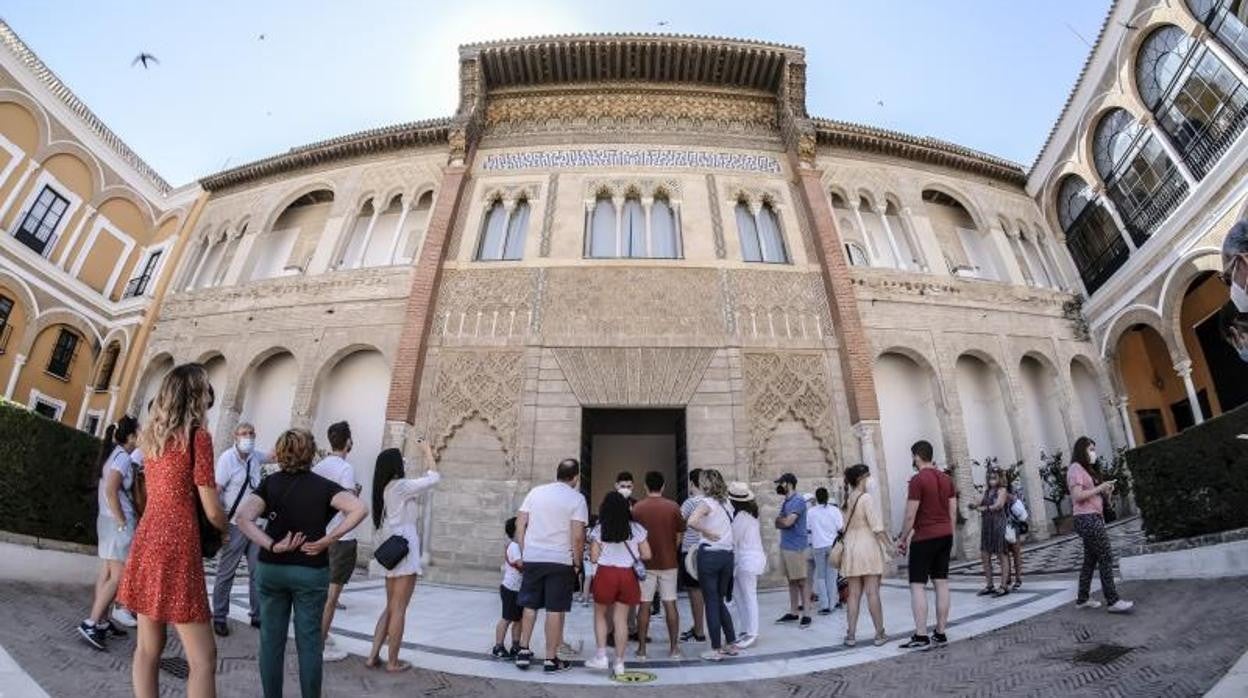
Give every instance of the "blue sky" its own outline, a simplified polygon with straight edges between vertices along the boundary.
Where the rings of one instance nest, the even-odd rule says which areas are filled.
[[[808,52],[808,105],[812,114],[945,139],[1030,165],[1041,147],[1090,49],[1079,37],[1094,41],[1110,0],[894,0],[799,2],[630,0],[626,2],[457,0],[446,2],[221,1],[210,4],[177,2],[2,0],[0,15],[102,119],[170,182],[176,184],[313,141],[381,125],[449,115],[456,105],[456,46],[473,41],[566,32],[655,31],[741,37],[802,45]],[[140,51],[156,55],[161,63],[147,71],[129,64]]]

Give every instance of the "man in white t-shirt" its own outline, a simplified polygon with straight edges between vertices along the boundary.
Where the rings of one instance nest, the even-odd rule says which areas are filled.
[[[521,548],[524,566],[518,601],[523,610],[521,641],[515,662],[518,668],[527,669],[532,664],[533,654],[529,646],[538,610],[546,610],[545,630],[546,656],[543,669],[550,674],[572,668],[570,664],[556,655],[562,639],[565,614],[570,610],[578,573],[583,557],[588,510],[587,503],[579,488],[580,464],[577,459],[569,458],[559,462],[555,482],[533,488],[524,499],[517,517],[516,540]]]
[[[247,560],[249,591],[249,612],[252,627],[259,627],[259,611],[257,569],[259,548],[236,527],[236,511],[247,492],[254,491],[261,479],[260,467],[264,459],[254,448],[256,431],[251,423],[241,422],[234,430],[235,444],[220,455],[215,466],[215,480],[222,507],[227,513],[229,524],[227,539],[219,554],[212,596],[214,633],[222,637],[230,635],[227,620],[230,604],[230,595],[238,566],[244,555]]]
[[[339,661],[346,658],[347,652],[336,647],[329,635],[340,595],[355,569],[357,558],[357,543],[355,531],[350,531],[329,547],[328,554],[330,584],[322,621],[322,632],[324,643],[323,657],[325,661]],[[325,478],[358,495],[359,491],[353,467],[345,458],[353,446],[353,442],[349,425],[345,420],[329,425],[327,436],[332,452],[313,467],[313,473]],[[326,530],[335,530],[341,522],[343,514],[339,513],[327,525]]]

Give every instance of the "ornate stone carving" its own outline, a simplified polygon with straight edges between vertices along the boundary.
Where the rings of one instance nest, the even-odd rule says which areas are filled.
[[[596,179],[587,180],[584,199],[593,199],[604,193],[611,197],[622,197],[634,195],[644,199],[664,194],[673,200],[679,200],[681,196],[681,186],[679,181],[674,179],[626,178]]]
[[[539,182],[523,182],[482,187],[481,202],[490,202],[494,200],[511,201],[516,201],[523,199],[532,201],[541,198],[543,188]]]
[[[555,211],[559,176],[558,172],[552,172],[548,177],[547,192],[540,236],[539,257],[548,257],[551,249],[551,240]]]
[[[442,351],[439,356],[438,373],[434,389],[434,408],[430,417],[428,433],[435,452],[441,452],[454,432],[468,420],[474,418],[482,420],[494,430],[506,453],[508,465],[514,478],[514,458],[516,431],[523,378],[523,353],[519,351]]]
[[[727,283],[731,311],[734,315],[736,333],[745,341],[756,339],[768,341],[791,339],[816,339],[833,336],[833,323],[822,279],[820,273],[803,273],[763,270],[735,270],[728,272]]]
[[[591,338],[597,344],[619,338],[696,337],[702,341],[723,336],[725,332],[717,272],[711,269],[612,267],[601,266],[589,268],[552,268],[547,270],[547,278],[542,300],[542,336],[548,337]]]
[[[570,130],[617,131],[712,131],[722,133],[767,135],[777,133],[775,97],[765,94],[654,88],[653,84],[643,86],[615,83],[556,90],[526,90],[489,96],[485,112],[485,127],[491,135],[543,132],[566,132]]]
[[[762,353],[748,352],[743,354],[743,370],[745,382],[745,399],[750,431],[751,481],[764,477],[762,457],[771,434],[779,423],[787,419],[796,420],[808,428],[831,463],[834,452],[834,430],[830,388],[825,369],[825,357],[820,353]]]
[[[718,259],[726,259],[726,245],[721,214],[721,203],[719,198],[714,174],[706,173],[706,180],[709,206],[716,257]]]
[[[505,269],[475,269],[445,270],[438,296],[438,306],[434,321],[434,333],[442,337],[496,339],[522,338],[527,335],[532,318],[534,278],[534,270],[509,268]]]
[[[554,348],[553,352],[567,381],[580,403],[587,406],[676,406],[688,404],[715,352],[713,348],[598,347]]]
[[[682,169],[712,169],[770,174],[778,174],[782,172],[779,160],[775,156],[750,153],[647,148],[643,149],[587,148],[583,149],[559,149],[488,154],[481,167],[485,171],[505,171],[535,169],[545,170],[595,167],[621,169],[631,168]]]

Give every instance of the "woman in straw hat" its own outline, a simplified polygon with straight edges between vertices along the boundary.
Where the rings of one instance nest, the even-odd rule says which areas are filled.
[[[732,525],[734,545],[734,605],[740,630],[737,643],[738,647],[747,648],[757,641],[758,621],[757,579],[766,570],[766,555],[762,545],[758,509],[754,494],[745,482],[733,482],[728,486],[727,495],[733,509]]]

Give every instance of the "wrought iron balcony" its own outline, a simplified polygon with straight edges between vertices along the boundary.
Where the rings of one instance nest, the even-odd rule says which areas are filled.
[[[1196,178],[1203,179],[1211,170],[1248,124],[1248,88],[1239,83],[1234,91],[1224,99],[1217,112],[1204,124],[1188,120],[1178,125],[1167,125],[1177,148]]]
[[[1067,244],[1089,294],[1093,294],[1112,277],[1114,273],[1126,263],[1129,255],[1129,248],[1107,212],[1099,203],[1090,202],[1066,230]]]
[[[1122,218],[1123,222],[1137,247],[1143,245],[1155,230],[1184,199],[1188,191],[1187,183],[1176,166],[1167,160],[1167,167],[1163,172],[1150,171],[1151,186],[1143,187],[1143,178],[1128,169],[1134,182],[1128,183],[1120,173],[1106,183],[1106,190]]]

